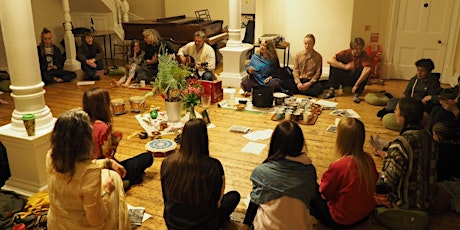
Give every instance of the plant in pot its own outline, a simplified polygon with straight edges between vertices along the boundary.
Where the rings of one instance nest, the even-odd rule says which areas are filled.
[[[161,95],[165,99],[167,116],[170,122],[177,122],[180,120],[180,116],[182,107],[182,102],[183,98],[182,91],[188,87],[187,77],[191,75],[191,71],[189,67],[179,64],[176,60],[172,59],[168,53],[164,52],[159,52],[161,53],[158,58],[159,62],[158,67],[158,73],[154,83],[152,91],[154,95]]]

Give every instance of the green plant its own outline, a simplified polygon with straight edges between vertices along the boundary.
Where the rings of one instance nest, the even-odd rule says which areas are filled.
[[[172,59],[168,53],[163,51],[158,57],[159,62],[158,67],[158,72],[153,88],[153,94],[158,95],[160,94],[165,100],[171,102],[183,100],[182,99],[181,91],[186,88],[188,84],[186,78],[192,74],[190,68],[184,65],[180,65],[176,60]]]

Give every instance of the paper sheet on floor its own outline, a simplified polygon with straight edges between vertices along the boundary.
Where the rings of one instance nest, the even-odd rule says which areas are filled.
[[[258,155],[262,152],[266,145],[267,144],[262,144],[254,142],[248,142],[243,148],[241,151],[243,152],[256,154]]]
[[[261,140],[265,140],[270,138],[273,132],[273,130],[271,129],[265,129],[267,130],[263,130],[251,132],[243,135],[243,137],[244,137],[252,141]]]
[[[332,115],[336,115],[340,116],[356,118],[359,119],[360,117],[360,116],[357,112],[352,109],[336,109],[329,113]]]

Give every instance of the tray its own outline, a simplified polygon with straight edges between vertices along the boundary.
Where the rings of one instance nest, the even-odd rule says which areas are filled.
[[[303,120],[294,121],[296,120],[292,119],[290,120],[293,121],[299,124],[306,125],[314,125],[316,122],[318,118],[322,111],[322,106],[315,104],[315,108],[316,109],[312,110],[312,117],[307,121]],[[274,114],[271,118],[271,120],[280,122],[285,120],[287,119],[283,119],[285,118],[279,120],[276,118],[276,114]]]

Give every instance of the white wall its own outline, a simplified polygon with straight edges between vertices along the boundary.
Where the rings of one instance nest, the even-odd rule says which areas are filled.
[[[290,63],[292,63],[294,54],[303,49],[303,39],[306,34],[311,33],[315,35],[316,39],[315,49],[323,56],[323,65],[327,66],[326,60],[338,52],[349,47],[349,43],[351,38],[351,33],[353,13],[353,0],[323,0],[319,1],[315,0],[290,0],[286,1],[270,0],[256,0],[256,31],[255,33],[256,39],[264,34],[271,33],[277,33],[285,36],[286,40],[291,43],[291,54]]]
[[[182,0],[165,0],[165,17],[168,17],[181,15],[185,15],[188,17],[195,17],[195,11],[201,10],[208,9],[212,20],[224,20],[223,25],[224,27],[228,25],[229,21],[229,0],[190,0],[186,1]]]

